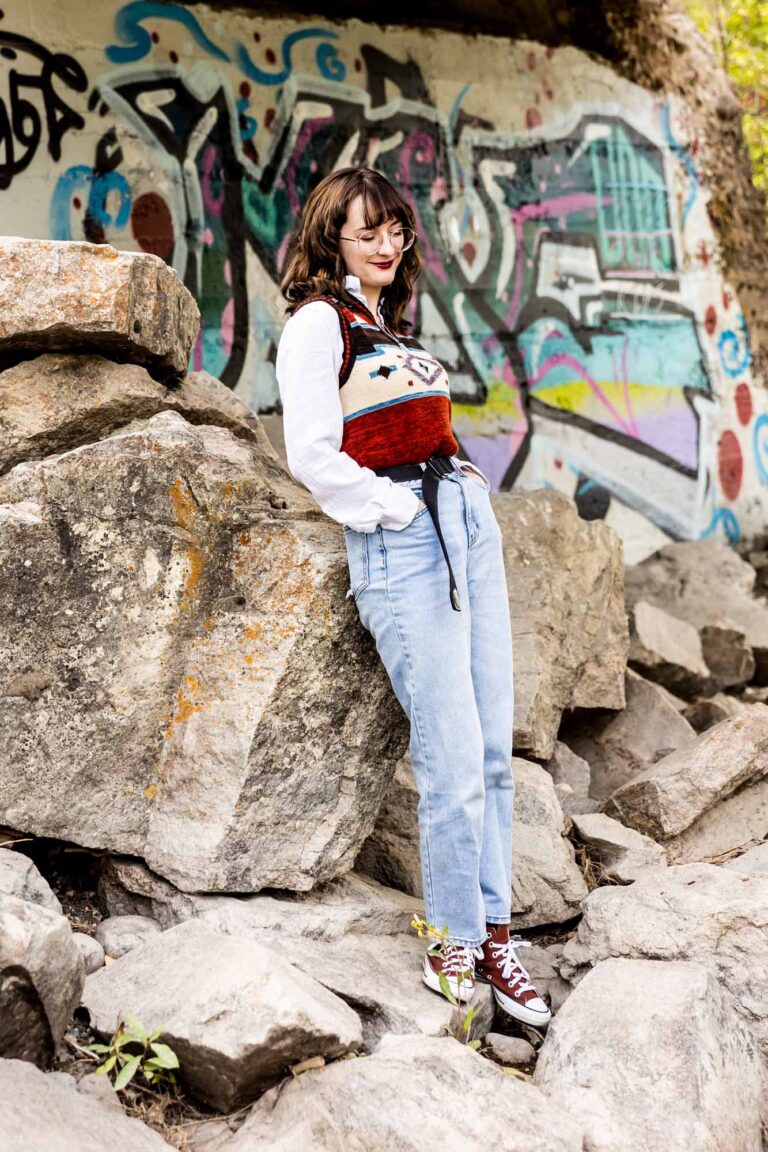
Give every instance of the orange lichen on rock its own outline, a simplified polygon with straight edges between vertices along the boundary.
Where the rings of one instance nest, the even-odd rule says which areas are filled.
[[[169,739],[177,726],[187,721],[191,716],[203,710],[202,686],[198,678],[193,675],[189,674],[184,677],[177,695],[177,703],[174,715],[170,718],[168,726],[163,734],[165,740]]]
[[[169,489],[171,499],[177,524],[186,531],[192,531],[196,524],[198,509],[190,488],[181,478],[177,478]],[[181,612],[188,610],[192,601],[196,597],[205,557],[205,549],[196,544],[190,544],[187,549],[188,567],[182,595]]]

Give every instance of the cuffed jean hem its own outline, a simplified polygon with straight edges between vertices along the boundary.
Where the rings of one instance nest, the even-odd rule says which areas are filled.
[[[484,937],[473,941],[467,939],[450,936],[449,939],[453,946],[473,949],[478,948],[484,943]]]
[[[511,915],[502,917],[497,917],[486,915],[485,919],[487,924],[504,925],[510,925]]]

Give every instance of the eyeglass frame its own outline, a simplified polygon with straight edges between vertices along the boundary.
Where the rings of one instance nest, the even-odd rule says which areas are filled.
[[[391,231],[386,233],[395,252],[403,253],[411,249],[418,238],[417,232],[409,226],[405,225],[400,225],[402,230],[410,233],[412,237],[411,242],[399,249],[395,246],[391,239]],[[360,244],[363,238],[361,237],[345,237],[340,234],[339,239]],[[378,248],[372,250],[370,255],[377,253],[381,247],[384,241],[381,241]]]

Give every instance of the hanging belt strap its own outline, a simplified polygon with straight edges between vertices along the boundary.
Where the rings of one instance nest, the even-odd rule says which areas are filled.
[[[439,481],[455,473],[454,464],[449,456],[433,456],[427,461],[424,470],[419,464],[403,465],[375,469],[376,474],[388,477],[396,481],[410,480],[414,479],[422,481],[422,492],[424,501],[433,522],[449,573],[449,595],[452,608],[456,611],[461,611],[461,604],[458,590],[439,519]]]

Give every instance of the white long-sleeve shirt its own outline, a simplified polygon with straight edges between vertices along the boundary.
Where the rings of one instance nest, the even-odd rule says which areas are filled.
[[[343,359],[343,343],[337,314],[332,306],[322,301],[312,301],[287,320],[278,346],[276,372],[283,409],[283,429],[288,466],[292,475],[309,490],[322,510],[333,519],[359,532],[372,532],[380,525],[385,529],[402,530],[411,522],[419,507],[419,498],[413,490],[361,465],[341,449],[344,427],[339,388],[339,374]],[[346,276],[345,288],[365,305],[366,300],[357,277]],[[473,465],[454,458],[456,464],[481,474]]]

